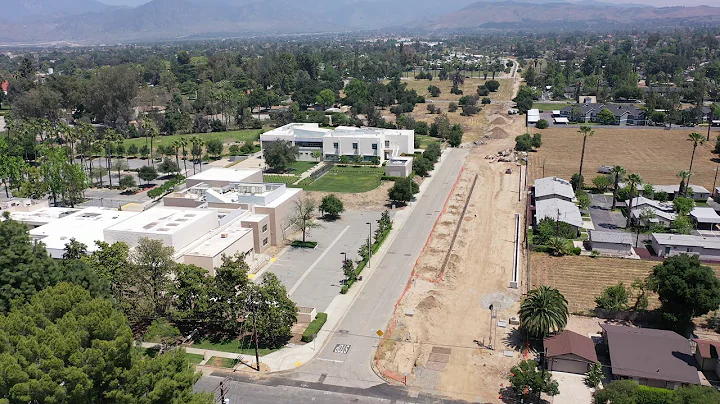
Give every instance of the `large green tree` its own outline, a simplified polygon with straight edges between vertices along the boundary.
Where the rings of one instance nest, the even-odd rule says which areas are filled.
[[[298,147],[287,141],[279,139],[275,141],[263,142],[263,154],[266,164],[275,171],[283,172],[287,170],[291,164],[295,163],[296,159],[299,154]]]
[[[697,255],[680,254],[668,258],[662,263],[654,267],[653,272],[648,279],[650,288],[658,293],[661,304],[661,311],[666,325],[680,332],[684,332],[694,317],[701,316],[720,307],[720,282],[712,269],[708,266],[702,265]]]
[[[535,360],[529,359],[521,362],[510,369],[510,375],[509,380],[512,387],[516,394],[523,394],[527,391],[528,395],[539,398],[542,392],[552,397],[559,394],[559,389],[558,382],[552,379],[552,373],[538,370],[539,364]]]
[[[38,293],[28,302],[13,308],[10,313],[0,316],[0,374],[0,400],[9,403],[80,403],[109,402],[159,404],[212,403],[212,397],[207,394],[194,394],[191,389],[199,377],[190,366],[182,350],[152,358],[142,357],[134,350],[131,330],[124,315],[115,309],[109,300],[94,298],[80,286],[62,283]]]
[[[408,177],[409,178],[400,178],[396,180],[394,185],[388,191],[388,197],[391,201],[396,202],[400,202],[405,203],[411,201],[413,197],[419,190],[419,186],[413,179]]]
[[[567,301],[558,289],[547,287],[549,286],[542,286],[538,288],[530,290],[523,300],[519,311],[520,321],[520,328],[524,330],[529,336],[540,339],[554,332],[561,331],[565,328],[569,312],[568,311]]]
[[[251,295],[250,299],[252,304],[256,305],[255,314],[249,318],[256,322],[259,339],[262,345],[270,347],[279,347],[285,344],[292,334],[291,329],[297,320],[297,308],[295,304],[289,297],[285,288],[276,275],[266,271],[260,284],[252,286],[250,290]]]

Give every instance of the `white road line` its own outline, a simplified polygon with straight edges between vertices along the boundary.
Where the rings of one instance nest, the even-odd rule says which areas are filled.
[[[321,358],[317,358],[315,359],[325,361],[339,363],[344,363],[344,361],[336,360]]]
[[[298,280],[288,292],[288,295],[292,295],[297,288],[298,288],[300,284],[310,273],[324,257],[330,250],[348,230],[349,230],[350,226],[346,226],[346,227],[325,250],[313,263],[302,275]]]

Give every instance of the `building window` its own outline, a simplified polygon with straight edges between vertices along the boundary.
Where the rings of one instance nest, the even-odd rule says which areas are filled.
[[[390,141],[386,140],[385,143],[385,148],[389,148],[390,146]]]
[[[266,224],[262,226],[262,233],[265,233],[267,230],[267,224]]]
[[[354,150],[357,150],[358,148],[358,143],[353,143],[352,146]]]
[[[378,145],[376,144],[372,144],[372,150],[376,150],[378,149]]]
[[[263,241],[263,246],[267,246],[268,242],[268,238],[264,238]]]
[[[339,144],[336,142],[334,143],[333,144],[333,148],[337,149],[339,148]]]

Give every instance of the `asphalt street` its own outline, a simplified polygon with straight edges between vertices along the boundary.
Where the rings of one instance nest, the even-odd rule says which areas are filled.
[[[314,307],[320,312],[324,312],[333,299],[339,294],[344,277],[342,267],[345,251],[348,260],[355,260],[359,258],[357,251],[362,244],[366,243],[370,229],[366,223],[371,222],[374,230],[382,212],[369,212],[349,211],[343,213],[340,219],[333,221],[319,221],[322,227],[311,230],[308,239],[318,242],[316,249],[292,248],[283,254],[269,266],[268,270],[276,274],[289,291],[291,297],[299,306]]]

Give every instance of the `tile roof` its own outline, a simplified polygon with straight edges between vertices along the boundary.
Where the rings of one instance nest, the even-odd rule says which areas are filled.
[[[588,361],[593,363],[597,362],[597,358],[594,344],[590,338],[568,330],[566,330],[554,336],[545,338],[544,343],[548,358],[569,354],[573,354]]]
[[[602,324],[609,350],[613,375],[659,380],[692,384],[700,384],[700,381],[694,359],[691,353],[689,341],[675,332],[663,330],[619,326]]]

